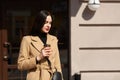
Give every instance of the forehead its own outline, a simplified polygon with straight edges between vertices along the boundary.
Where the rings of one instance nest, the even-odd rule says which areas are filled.
[[[46,19],[46,21],[52,21],[52,17],[51,16],[47,16]]]

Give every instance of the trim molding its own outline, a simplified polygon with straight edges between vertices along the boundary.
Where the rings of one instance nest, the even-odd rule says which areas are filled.
[[[79,24],[79,27],[120,27],[120,24]]]
[[[79,50],[120,50],[120,47],[80,47]]]

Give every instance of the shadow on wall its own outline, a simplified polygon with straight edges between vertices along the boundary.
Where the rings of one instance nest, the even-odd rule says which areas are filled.
[[[87,5],[82,14],[83,19],[85,20],[89,20],[94,16],[95,12],[96,11],[91,11],[88,7]]]
[[[71,0],[71,4],[76,4],[76,5],[71,5],[71,12],[70,13],[71,13],[71,16],[76,16],[77,13],[78,13],[79,9],[81,6],[83,2],[83,0],[77,0],[77,1]],[[87,5],[82,14],[83,19],[88,20],[91,19],[94,15],[95,14],[95,11],[92,11],[89,9]],[[78,2],[77,1],[78,1]]]

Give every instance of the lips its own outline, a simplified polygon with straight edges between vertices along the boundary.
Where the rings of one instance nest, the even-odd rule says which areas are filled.
[[[46,28],[46,31],[49,31],[49,28]]]

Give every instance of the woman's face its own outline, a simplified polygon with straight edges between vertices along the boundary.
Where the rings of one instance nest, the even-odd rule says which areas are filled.
[[[42,28],[42,32],[47,33],[50,31],[52,21],[52,17],[51,16],[47,16],[45,23]]]

